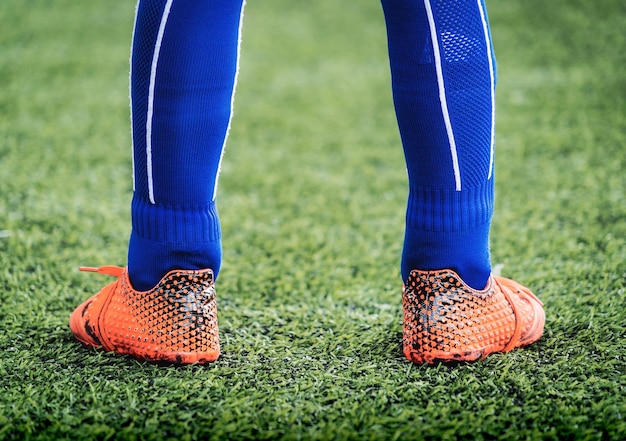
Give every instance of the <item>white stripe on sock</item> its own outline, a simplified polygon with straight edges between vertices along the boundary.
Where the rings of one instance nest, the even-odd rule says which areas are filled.
[[[157,65],[165,28],[173,0],[168,0],[165,6],[158,33],[152,62],[149,88],[147,117],[146,128],[146,144],[147,166],[147,171],[149,198],[151,203],[155,205],[152,163],[152,125],[154,98],[154,93],[156,78]]]
[[[428,18],[435,60],[440,100],[444,121],[448,137],[452,160],[456,191],[461,191],[461,179],[455,140],[448,110],[445,86],[442,69],[441,55],[438,38],[438,34],[435,23],[432,8],[429,0],[424,0],[424,2]]]
[[[236,69],[233,84],[233,86],[230,103],[230,114],[226,132],[221,149],[220,155],[214,187],[212,200],[215,201],[217,193],[218,181],[221,170],[222,162],[225,150],[226,143],[229,135],[234,111],[234,100],[239,73],[240,57],[244,10],[247,1],[243,0],[240,13],[238,32],[238,36],[236,60]]]
[[[481,0],[477,0],[478,6],[480,11],[484,34],[489,66],[490,78],[491,106],[491,129],[490,152],[489,170],[487,180],[491,179],[493,172],[494,146],[495,144],[495,78],[492,49],[490,39],[486,13]]]

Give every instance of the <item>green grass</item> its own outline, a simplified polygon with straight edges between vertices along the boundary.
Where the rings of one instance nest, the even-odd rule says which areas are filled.
[[[218,286],[222,358],[211,366],[161,367],[84,348],[74,341],[66,324],[73,307],[110,280],[76,272],[77,265],[125,264],[131,191],[127,72],[134,4],[120,0],[1,0],[0,19],[0,439],[562,439],[626,439],[626,75],[626,8],[621,0],[514,0],[489,3],[499,68],[497,144],[497,201],[492,233],[492,262],[504,265],[503,274],[531,286],[545,303],[547,318],[545,336],[536,345],[475,364],[429,367],[412,365],[401,356],[400,258],[407,179],[391,101],[383,17],[378,2],[264,0],[248,4],[235,117],[220,182],[219,206],[223,225],[225,259]]]

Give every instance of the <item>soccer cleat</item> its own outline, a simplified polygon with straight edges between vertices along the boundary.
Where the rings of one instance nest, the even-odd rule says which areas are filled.
[[[216,296],[213,278],[213,272],[209,269],[196,271],[176,270],[169,272],[152,290],[140,292],[133,289],[126,269],[111,266],[96,268],[81,267],[82,271],[97,272],[117,277],[118,280],[106,286],[98,293],[80,305],[71,315],[69,324],[74,336],[83,344],[122,354],[128,354],[140,360],[188,364],[194,363],[203,364],[216,360],[220,353],[218,330]]]
[[[517,347],[528,345],[538,340],[543,332],[545,317],[541,301],[526,288],[514,281],[498,276],[491,276],[484,290],[473,290],[453,270],[424,271],[413,270],[403,286],[403,347],[406,358],[418,364],[457,361],[473,361],[496,352],[507,352]]]

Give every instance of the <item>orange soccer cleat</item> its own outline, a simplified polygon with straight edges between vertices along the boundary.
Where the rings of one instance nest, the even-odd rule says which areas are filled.
[[[473,361],[496,352],[507,352],[517,347],[528,345],[538,340],[543,332],[545,317],[541,301],[526,288],[514,281],[498,276],[491,276],[486,288],[482,291],[471,289],[453,270],[425,271],[413,270],[403,288],[402,300],[404,313],[403,334],[404,355],[410,360],[418,364],[455,361]]]
[[[81,268],[82,271],[97,272],[117,277],[118,280],[108,285],[77,308],[70,317],[70,327],[75,337],[85,345],[97,347],[120,354],[127,354],[141,360],[167,362],[179,364],[208,363],[217,359],[220,352],[218,332],[216,297],[213,279],[213,272],[209,269],[196,271],[178,270],[169,272],[152,290],[140,292],[133,289],[126,269],[111,266],[96,268]]]

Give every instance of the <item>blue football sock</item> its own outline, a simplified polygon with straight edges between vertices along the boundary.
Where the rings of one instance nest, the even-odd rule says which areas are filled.
[[[133,146],[134,193],[131,210],[132,228],[128,254],[129,275],[135,289],[146,290],[153,287],[171,269],[196,269],[211,268],[217,276],[221,263],[221,233],[215,202],[217,178],[224,147],[230,125],[239,54],[240,30],[243,0],[140,0],[137,9],[131,57],[131,111]]]
[[[493,155],[495,64],[485,8],[482,0],[382,0],[386,21],[394,103],[409,176],[409,195],[407,207],[405,236],[401,267],[404,281],[412,270],[454,269],[473,289],[485,288],[491,270],[489,252],[489,231],[493,208]]]

